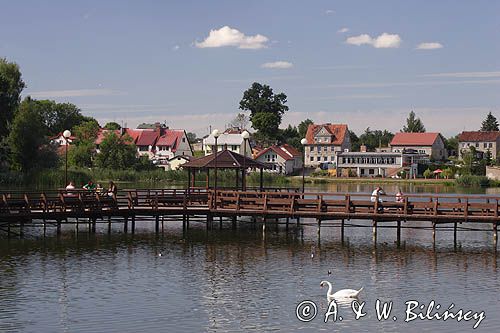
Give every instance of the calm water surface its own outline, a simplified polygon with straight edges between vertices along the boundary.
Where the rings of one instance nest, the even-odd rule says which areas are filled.
[[[456,309],[484,311],[486,318],[476,331],[499,332],[500,320],[498,259],[493,249],[491,232],[460,231],[456,250],[453,245],[452,232],[438,231],[437,244],[433,247],[430,230],[403,229],[402,237],[405,242],[400,250],[394,245],[395,229],[380,229],[376,247],[371,238],[371,228],[348,228],[342,245],[339,228],[324,227],[319,240],[314,226],[291,227],[287,233],[283,227],[269,226],[264,235],[259,225],[243,224],[235,231],[226,223],[223,229],[207,233],[202,224],[193,222],[189,232],[183,235],[180,222],[169,222],[161,235],[155,236],[147,222],[141,222],[135,235],[123,235],[118,228],[109,236],[102,227],[94,236],[82,231],[77,237],[72,229],[66,229],[61,237],[38,238],[35,232],[25,240],[0,240],[0,332],[254,332],[271,331],[294,332],[336,331],[349,332],[402,332],[470,332],[475,321],[421,321],[404,322],[405,300],[416,300],[426,304],[434,300],[446,308],[453,302]],[[339,311],[344,321],[324,323],[322,317],[327,308],[326,291],[318,286],[323,278],[333,282],[336,289],[365,287],[360,301],[365,301],[366,317],[356,321],[348,305],[340,305]],[[318,316],[310,322],[300,322],[295,315],[296,305],[304,300],[314,301],[318,308]],[[398,320],[377,321],[374,308],[376,299],[394,302],[392,315]]]

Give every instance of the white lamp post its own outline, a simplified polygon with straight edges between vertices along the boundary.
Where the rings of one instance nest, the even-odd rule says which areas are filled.
[[[304,138],[300,141],[303,147],[303,151],[302,160],[303,164],[302,169],[302,193],[304,193],[305,189],[305,153],[306,145],[308,142],[306,138]]]
[[[217,144],[217,140],[220,135],[220,134],[219,130],[215,129],[212,132],[212,136],[214,137],[215,141],[215,150],[214,154],[215,158],[214,164],[215,162],[215,174],[214,191],[214,195],[215,201],[214,199],[215,208],[217,205],[217,155],[218,151]]]
[[[68,184],[68,176],[67,178],[68,170],[68,159],[67,155],[68,149],[68,140],[71,136],[71,134],[70,130],[65,130],[63,133],[63,137],[65,140],[65,185],[63,186],[67,186]]]
[[[243,142],[244,145],[243,152],[244,157],[243,162],[243,171],[242,188],[244,192],[246,189],[246,152],[247,142],[250,136],[250,133],[246,130],[241,133],[241,137],[242,137],[244,141]]]

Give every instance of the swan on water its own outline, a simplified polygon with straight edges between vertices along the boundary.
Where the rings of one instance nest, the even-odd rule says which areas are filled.
[[[328,285],[327,298],[330,299],[337,299],[354,298],[358,297],[358,296],[363,289],[363,287],[362,286],[359,290],[349,289],[343,289],[333,293],[333,288],[332,284],[328,281],[321,281],[320,286],[322,288],[325,284]]]

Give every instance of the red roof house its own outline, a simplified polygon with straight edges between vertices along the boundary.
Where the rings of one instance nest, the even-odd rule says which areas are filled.
[[[391,148],[392,152],[399,152],[413,150],[419,153],[428,155],[430,159],[439,160],[443,160],[447,158],[448,154],[445,145],[445,141],[442,135],[436,132],[432,133],[413,133],[399,132],[401,133],[396,133],[389,145]]]

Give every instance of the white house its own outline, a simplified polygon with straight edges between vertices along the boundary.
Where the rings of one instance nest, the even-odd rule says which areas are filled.
[[[186,132],[183,130],[166,129],[162,131],[162,135],[158,137],[155,144],[156,148],[155,153],[155,157],[160,158],[164,158],[171,159],[175,157],[182,156],[193,156],[192,150],[188,140]]]
[[[291,174],[296,170],[302,168],[302,154],[297,150],[293,147],[287,144],[280,146],[274,145],[263,150],[258,153],[255,158],[258,162],[266,163],[272,166],[272,169],[266,170],[272,172],[286,174]]]
[[[251,158],[252,156],[252,150],[250,145],[249,140],[244,140],[240,133],[227,132],[220,134],[217,140],[217,151],[221,151],[226,149]],[[213,149],[215,145],[215,139],[211,133],[210,135],[203,140],[203,149],[205,156],[213,154]]]
[[[337,154],[346,150],[350,150],[351,146],[349,133],[347,125],[343,124],[333,124],[328,123],[324,124],[313,124],[309,125],[306,135],[307,144],[305,146],[305,166],[318,166],[324,163],[334,163]]]

